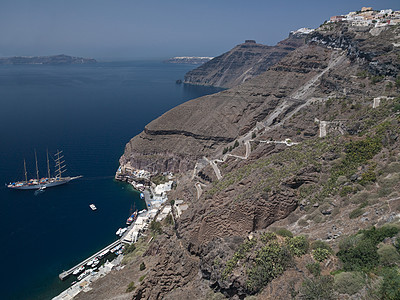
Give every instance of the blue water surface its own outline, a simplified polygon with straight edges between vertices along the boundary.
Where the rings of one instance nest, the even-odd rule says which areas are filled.
[[[112,180],[126,143],[143,129],[146,124],[169,109],[190,99],[219,91],[217,89],[197,86],[178,85],[174,82],[195,66],[167,64],[157,61],[138,61],[134,62],[105,62],[92,65],[48,66],[42,65],[0,66],[0,184],[23,179],[23,160],[26,159],[29,178],[35,176],[34,150],[38,156],[40,174],[45,177],[46,167],[46,149],[53,154],[58,148],[64,151],[69,176],[83,175],[83,178],[62,186],[47,189],[44,193],[35,196],[33,191],[16,191],[7,189],[2,184],[0,188],[1,209],[0,214],[0,253],[2,268],[0,284],[2,292],[2,299],[50,299],[69,286],[73,278],[62,282],[58,278],[58,274],[79,262],[116,239],[115,231],[124,224],[133,204],[139,210],[146,207],[137,194],[129,185]],[[94,203],[99,209],[95,212],[90,210],[89,203]]]

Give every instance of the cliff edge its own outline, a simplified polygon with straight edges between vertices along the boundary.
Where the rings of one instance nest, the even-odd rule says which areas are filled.
[[[185,75],[184,82],[188,84],[205,85],[227,88],[239,85],[247,80],[264,72],[271,66],[277,63],[289,53],[304,44],[304,39],[305,35],[301,34],[291,34],[288,38],[280,42],[274,46],[269,46],[257,43],[253,40],[248,40],[243,43],[238,45],[231,50],[209,61],[195,69],[190,71]]]

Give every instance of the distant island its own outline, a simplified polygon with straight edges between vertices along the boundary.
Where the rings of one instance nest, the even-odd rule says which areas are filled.
[[[169,59],[163,62],[167,63],[186,64],[202,64],[207,62],[214,58],[212,57],[190,57],[185,56],[181,57],[174,57]]]
[[[94,59],[90,58],[75,57],[62,54],[61,55],[45,56],[16,56],[12,57],[0,58],[0,65],[20,65],[33,64],[56,65],[82,64],[90,64],[98,62]]]

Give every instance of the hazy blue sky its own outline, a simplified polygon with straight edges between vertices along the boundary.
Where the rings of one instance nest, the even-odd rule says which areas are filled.
[[[65,54],[106,59],[164,58],[174,56],[216,56],[228,50],[247,39],[254,39],[260,43],[272,45],[285,38],[290,31],[303,27],[317,27],[331,16],[359,9],[363,6],[371,6],[375,9],[390,8],[400,10],[399,0],[377,0],[373,1],[343,0],[312,0],[308,1],[290,0],[212,0],[140,0],[0,0],[0,56]]]

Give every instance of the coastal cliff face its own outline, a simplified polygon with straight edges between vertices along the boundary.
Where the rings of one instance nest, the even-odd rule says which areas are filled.
[[[184,83],[200,85],[207,85],[228,88],[239,85],[247,80],[264,72],[271,66],[277,63],[289,53],[304,44],[304,35],[290,35],[290,37],[273,46],[258,44],[254,40],[249,40],[242,44],[238,45],[228,52],[214,58],[208,62],[193,70],[188,72],[185,76]]]
[[[161,171],[184,172],[194,168],[196,161],[204,156],[217,153],[222,151],[222,147],[234,142],[237,138],[255,127],[258,122],[264,122],[268,125],[272,125],[279,119],[284,118],[297,107],[303,103],[305,99],[296,98],[299,89],[315,76],[326,68],[331,58],[331,53],[318,46],[311,46],[294,52],[290,59],[284,59],[264,74],[237,87],[216,94],[203,97],[189,101],[169,111],[146,126],[144,131],[130,141],[126,146],[125,152],[120,161],[121,166],[129,164],[133,167],[153,171]]]
[[[361,228],[384,225],[397,219],[400,207],[399,187],[400,166],[399,79],[398,75],[399,59],[400,28],[396,26],[365,30],[350,28],[344,24],[326,24],[308,36],[306,43],[289,54],[262,74],[226,91],[189,101],[171,110],[147,125],[144,131],[129,142],[120,161],[121,166],[127,165],[152,171],[172,171],[177,173],[177,188],[169,193],[169,199],[182,199],[190,206],[172,225],[165,223],[154,240],[146,241],[147,249],[139,259],[156,261],[129,297],[136,299],[221,299],[226,298],[241,299],[253,294],[258,299],[313,299],[303,287],[308,284],[316,289],[321,286],[329,293],[319,299],[350,299],[350,294],[329,283],[331,271],[340,269],[344,264],[335,253],[339,248],[337,237],[354,234]],[[307,245],[317,239],[326,241],[334,250],[322,260]],[[295,235],[306,234],[310,240],[299,246],[305,238],[277,237],[270,232],[275,226],[290,229]],[[368,291],[379,286],[379,280],[367,288],[360,288],[351,294],[355,297],[369,299]],[[319,275],[309,266],[318,264]],[[94,290],[86,298],[97,299]],[[126,268],[138,265],[133,260]],[[276,267],[269,270],[269,262]]]

